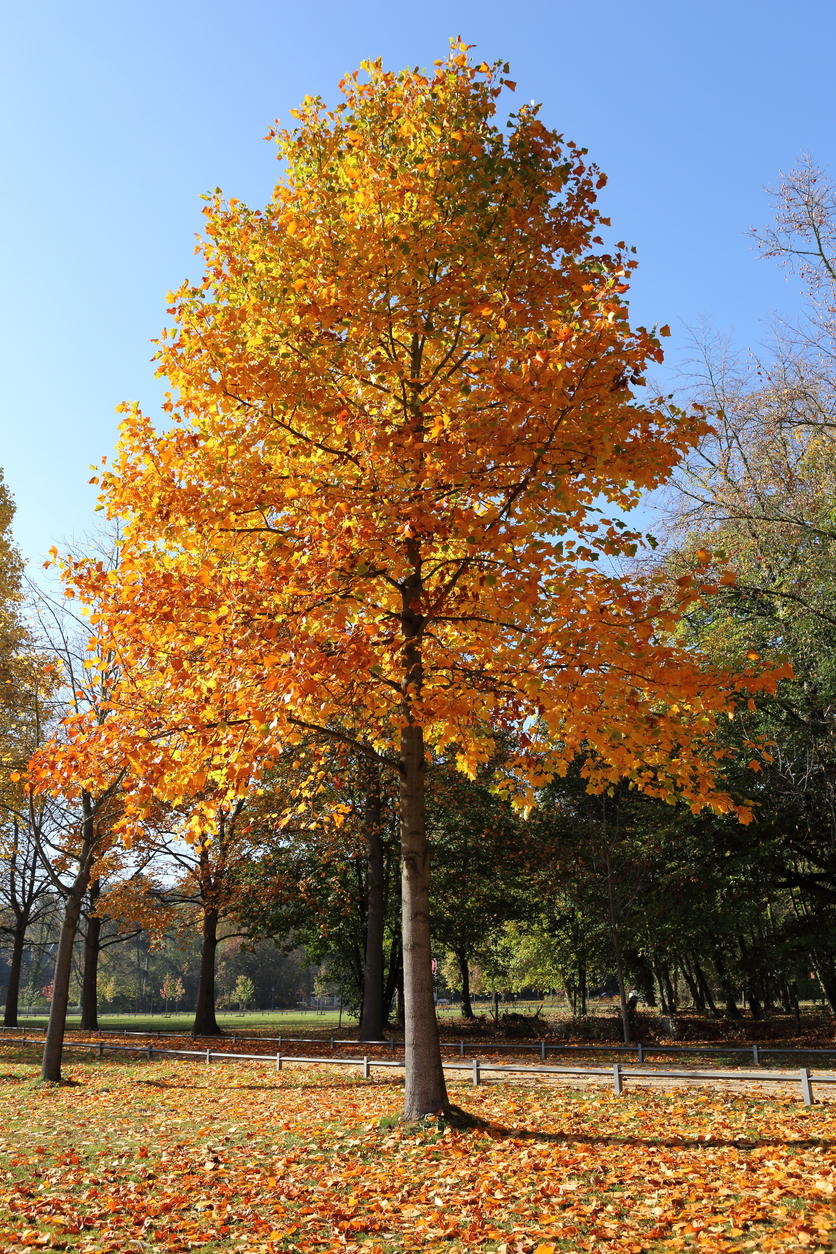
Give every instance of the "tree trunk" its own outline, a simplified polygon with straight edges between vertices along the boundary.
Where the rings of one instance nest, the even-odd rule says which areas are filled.
[[[41,1080],[51,1082],[60,1082],[62,1055],[68,1005],[73,952],[87,876],[82,873],[66,898],[63,920],[55,966],[51,1004],[42,1062]]]
[[[384,1002],[383,1006],[384,1024],[389,1022],[392,1013],[393,1005],[397,991],[402,985],[402,962],[401,947],[402,941],[399,931],[393,937],[390,947],[388,968],[384,992]]]
[[[18,1017],[20,982],[21,971],[28,920],[27,915],[22,915],[16,921],[13,937],[13,945],[10,963],[10,970],[4,1018],[4,1027],[16,1027],[18,1023]]]
[[[732,1019],[738,1019],[742,1017],[736,1001],[736,996],[727,973],[725,963],[719,948],[715,948],[715,964],[726,1004],[726,1015]]]
[[[676,991],[671,975],[670,968],[664,963],[661,969],[665,984],[666,997],[668,1005],[668,1016],[674,1016],[678,1010]]]
[[[429,901],[429,852],[425,823],[425,767],[422,729],[411,721],[401,730],[400,805],[402,861],[402,916],[404,977],[405,1079],[404,1120],[415,1120],[450,1109],[441,1058],[433,991]]]
[[[377,763],[367,762],[366,779],[365,833],[367,848],[367,892],[366,945],[362,1008],[358,1036],[361,1041],[378,1041],[382,1039],[384,1022],[384,915],[385,911],[384,890],[384,859],[381,826],[380,772]]]
[[[655,993],[653,969],[646,957],[634,948],[623,950],[624,963],[633,976],[637,987],[645,1004],[654,1008],[658,1005]]]
[[[704,1013],[705,1009],[705,999],[698,982],[689,969],[684,959],[680,959],[680,967],[691,997],[694,1008],[700,1013]]]
[[[216,960],[218,913],[217,908],[204,909],[202,932],[201,960],[195,1016],[193,1030],[193,1036],[213,1036],[222,1034],[216,1019],[215,1006],[215,964]]]
[[[661,965],[657,965],[655,972],[655,976],[659,994],[659,1000],[661,1012],[663,1016],[669,1016],[671,1012],[666,997],[666,992]]]
[[[694,959],[694,970],[700,988],[707,1004],[712,1014],[716,1018],[720,1016],[713,998],[713,995],[707,979],[698,961]]]
[[[85,1030],[98,1030],[97,1005],[97,982],[100,945],[101,919],[94,913],[97,900],[100,894],[100,882],[98,878],[91,883],[88,896],[89,904],[84,953],[84,966],[82,988],[81,1028]]]
[[[470,983],[469,964],[466,952],[462,949],[456,949],[454,952],[459,966],[462,982],[462,1017],[468,1019],[473,1019],[474,1017],[471,1000]]]
[[[818,953],[811,956],[812,964],[821,987],[833,1014],[836,1014],[836,964],[831,957]]]

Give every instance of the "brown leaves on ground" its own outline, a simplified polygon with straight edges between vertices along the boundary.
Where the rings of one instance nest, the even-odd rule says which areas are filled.
[[[450,1126],[434,1118],[411,1128],[398,1123],[402,1085],[387,1075],[369,1082],[321,1068],[290,1068],[277,1075],[264,1064],[86,1063],[72,1068],[73,1085],[46,1088],[35,1085],[33,1063],[14,1061],[0,1068],[7,1113],[0,1137],[3,1192],[0,1207],[0,1253],[41,1247],[83,1251],[187,1251],[276,1254],[280,1251],[491,1251],[500,1254],[539,1254],[598,1249],[620,1254],[675,1250],[792,1252],[834,1250],[836,1158],[832,1101],[805,1110],[795,1094],[767,1100],[689,1088],[666,1093],[635,1091],[618,1098],[600,1089],[571,1090],[547,1082],[490,1084],[477,1090],[454,1083],[453,1096],[467,1115]]]

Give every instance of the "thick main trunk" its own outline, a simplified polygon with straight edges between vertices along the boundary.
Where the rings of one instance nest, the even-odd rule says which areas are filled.
[[[97,878],[90,886],[89,895],[89,908],[85,940],[82,991],[81,1028],[85,1030],[98,1030],[97,1005],[97,982],[100,947],[101,919],[94,913],[97,900],[100,894],[100,882]]]
[[[206,909],[203,916],[201,961],[193,1035],[198,1036],[222,1035],[216,1019],[215,1006],[215,964],[216,960],[218,913],[217,909]]]
[[[441,1058],[433,991],[429,899],[429,851],[425,825],[425,767],[422,729],[410,722],[401,731],[400,802],[402,864],[402,913],[404,974],[405,1082],[404,1118],[411,1121],[447,1110],[449,1105]]]
[[[455,954],[460,969],[462,984],[462,1017],[469,1019],[474,1018],[471,1000],[469,964],[465,951],[461,949],[456,949]]]
[[[72,969],[73,951],[86,883],[83,876],[81,884],[77,881],[66,899],[63,919],[56,960],[51,1005],[42,1062],[41,1080],[60,1083],[63,1045],[69,996],[69,987]]]
[[[384,861],[381,827],[381,805],[379,768],[375,762],[367,765],[366,788],[365,831],[367,850],[367,927],[362,1009],[358,1036],[361,1041],[378,1041],[382,1039],[384,1020]]]
[[[20,980],[27,925],[27,919],[24,915],[16,921],[13,938],[13,945],[10,963],[10,970],[4,1018],[4,1027],[16,1027],[18,1023]]]

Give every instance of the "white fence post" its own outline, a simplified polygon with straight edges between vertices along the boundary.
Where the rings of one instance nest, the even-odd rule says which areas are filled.
[[[814,1105],[813,1089],[810,1074],[808,1068],[800,1068],[800,1077],[803,1097],[805,1105],[810,1106]]]
[[[276,1059],[275,1068],[277,1072],[282,1071],[282,1054],[277,1052]]]
[[[620,1062],[613,1065],[613,1085],[615,1095],[620,1096],[622,1093],[623,1085]]]
[[[364,1055],[363,1060],[363,1078],[367,1080],[370,1078],[369,1057]]]
[[[478,1058],[474,1058],[472,1066],[472,1082],[473,1086],[480,1086],[480,1064]]]

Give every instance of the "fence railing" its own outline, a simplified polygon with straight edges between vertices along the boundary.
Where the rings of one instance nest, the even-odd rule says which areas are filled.
[[[448,1059],[442,1059],[445,1070],[471,1071],[473,1086],[479,1086],[483,1073],[611,1077],[615,1094],[622,1095],[625,1080],[634,1078],[703,1081],[748,1081],[752,1074],[746,1072],[692,1071],[670,1069],[639,1070],[616,1063],[611,1067],[545,1066],[532,1067],[510,1063],[488,1062],[475,1057],[471,1063],[455,1063]],[[274,1054],[246,1054],[207,1050],[162,1049],[149,1043],[145,1046],[121,1045],[98,1040],[93,1042],[64,1041],[64,1049],[94,1049],[98,1057],[103,1059],[105,1051],[137,1053],[146,1056],[150,1062],[155,1056],[192,1058],[210,1065],[213,1061],[274,1063],[278,1072],[287,1064],[302,1064],[324,1066],[360,1066],[364,1079],[370,1079],[371,1067],[404,1069],[405,1059],[378,1059],[365,1055],[361,1058],[329,1058]],[[836,1075],[812,1074],[807,1067],[793,1073],[759,1072],[757,1078],[758,1082],[800,1083],[803,1103],[810,1107],[814,1102],[814,1084],[836,1084]],[[18,1039],[21,1044],[41,1044],[24,1036]]]
[[[826,1056],[836,1058],[836,1044],[829,1048],[809,1047],[778,1047],[755,1043],[744,1045],[659,1045],[641,1042],[630,1044],[565,1044],[544,1040],[524,1042],[469,1042],[462,1039],[441,1041],[442,1048],[457,1050],[462,1058],[467,1051],[492,1052],[529,1051],[538,1053],[544,1063],[548,1056],[596,1053],[635,1054],[640,1064],[650,1055],[695,1054],[720,1057],[735,1055],[751,1058],[753,1064],[759,1067],[764,1058],[770,1055],[797,1056]],[[392,1054],[405,1043],[394,1036],[376,1042],[334,1037],[301,1038],[290,1036],[247,1036],[233,1033],[228,1036],[232,1043],[277,1044],[280,1048],[287,1044],[312,1044],[326,1046],[331,1049],[361,1045],[388,1046]],[[146,1039],[181,1038],[190,1036],[189,1032],[181,1030],[125,1030],[114,1028],[96,1030],[97,1035],[134,1036]],[[46,1026],[23,1025],[16,1028],[0,1026],[1,1031],[46,1031]],[[191,1033],[192,1039],[200,1039]]]

